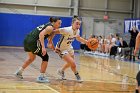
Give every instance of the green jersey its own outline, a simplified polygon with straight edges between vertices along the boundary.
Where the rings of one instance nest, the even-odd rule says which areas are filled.
[[[37,27],[31,32],[30,31],[29,36],[33,38],[34,40],[38,40],[39,39],[39,35],[41,31],[42,31],[48,26],[54,26],[50,23],[46,23],[48,24],[44,24]],[[44,39],[45,39],[49,37],[48,33],[47,35],[45,35]]]
[[[31,32],[27,35],[24,41],[24,49],[26,52],[30,52],[37,53],[41,50],[41,45],[39,40],[39,36],[40,32],[44,30],[47,26],[54,26],[50,23],[46,23],[48,24],[44,24],[37,27]],[[48,34],[46,35],[45,35],[44,39],[48,38],[50,35]]]

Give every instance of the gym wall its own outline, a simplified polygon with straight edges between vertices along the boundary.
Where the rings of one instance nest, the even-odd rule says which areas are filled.
[[[69,10],[71,9],[70,5],[71,7],[70,3],[71,5],[71,0],[0,0],[0,11],[6,13],[16,13],[31,14],[45,15],[49,15],[64,16],[68,16],[70,15]]]
[[[46,16],[53,16],[51,15],[66,17],[72,17],[73,15],[77,15],[77,14],[82,17],[82,35],[84,35],[88,38],[90,34],[101,35],[106,36],[110,33],[117,33],[124,34],[124,19],[129,18],[140,17],[140,7],[139,9],[140,4],[140,0],[0,0],[0,13],[20,14],[36,15],[41,16],[41,15]],[[109,20],[105,21],[103,19],[104,14],[109,16]],[[20,32],[15,32],[18,33]]]

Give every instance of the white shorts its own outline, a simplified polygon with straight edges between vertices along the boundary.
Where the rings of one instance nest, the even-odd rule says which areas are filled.
[[[69,54],[72,56],[74,55],[74,51],[73,48],[71,48],[62,50],[60,48],[60,52],[59,56],[62,58],[64,55]]]

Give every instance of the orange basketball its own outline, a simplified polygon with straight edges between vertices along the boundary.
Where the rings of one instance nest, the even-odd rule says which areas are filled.
[[[98,47],[99,42],[96,38],[92,38],[88,40],[87,44],[88,48],[90,48],[92,50],[96,50]]]

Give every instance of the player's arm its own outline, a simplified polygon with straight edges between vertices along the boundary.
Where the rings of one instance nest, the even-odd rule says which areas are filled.
[[[50,36],[48,38],[48,45],[47,43],[48,48],[50,48],[54,50],[55,48],[53,43],[53,39],[55,35],[54,33],[53,35],[53,31]]]
[[[51,50],[55,50],[54,43],[53,44],[53,39],[55,35],[54,30],[53,31],[48,38],[48,40],[47,47],[53,49]]]
[[[55,35],[56,34],[60,34],[60,33],[59,29],[54,29],[56,30],[53,30],[51,34],[48,38],[48,43],[52,43],[53,39]]]
[[[41,43],[42,49],[42,54],[45,55],[46,53],[45,44],[44,43],[44,39],[45,35],[50,33],[50,31],[53,31],[53,27],[51,26],[46,27],[43,31],[41,31],[39,35],[39,39]]]
[[[140,42],[140,32],[139,32],[136,38],[136,43],[134,53],[135,56],[137,54],[135,53],[139,50]]]
[[[60,28],[55,30],[54,29],[53,34],[66,34],[66,32],[64,28]],[[56,46],[55,48],[55,52],[58,53],[60,53],[60,49]]]
[[[77,41],[87,44],[85,43],[89,42],[85,39],[81,37],[79,36],[81,35],[77,35],[76,38]]]
[[[47,46],[52,49],[55,50],[54,44],[53,43],[53,39],[56,34],[62,34],[59,32],[63,30],[61,29],[57,29],[53,30],[53,31],[49,37],[48,38],[48,42]]]
[[[55,29],[53,32],[53,34],[60,34],[60,29]]]
[[[66,28],[58,28],[60,29],[55,29],[53,32],[53,34],[66,34],[65,29]]]

